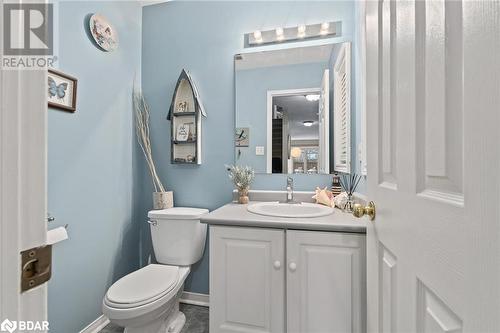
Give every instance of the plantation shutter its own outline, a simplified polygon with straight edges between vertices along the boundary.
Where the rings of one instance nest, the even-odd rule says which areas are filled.
[[[350,115],[351,111],[351,60],[350,62],[351,46],[349,43],[344,43],[342,46],[334,66],[334,155],[334,167],[335,171],[346,173],[350,173],[351,165],[351,119]]]

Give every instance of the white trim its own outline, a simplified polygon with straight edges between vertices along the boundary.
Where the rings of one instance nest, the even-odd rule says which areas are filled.
[[[267,114],[266,119],[267,133],[266,156],[266,173],[272,173],[272,116],[273,108],[272,101],[273,97],[291,96],[296,95],[312,93],[321,93],[321,88],[318,87],[314,88],[291,89],[281,90],[267,90]]]
[[[0,68],[0,282],[0,321],[7,318],[12,321],[24,320],[37,321],[47,321],[47,283],[43,284],[23,293],[20,291],[21,261],[20,251],[46,244],[46,152],[47,98],[45,89],[47,82],[47,73],[45,68],[28,70]],[[3,53],[3,24],[0,28],[0,61]],[[3,17],[3,5],[5,1],[0,0],[0,17]],[[46,3],[45,0],[38,0],[34,3]]]
[[[162,3],[170,2],[172,0],[138,0],[138,1],[142,7],[147,6],[154,5]]]
[[[99,332],[110,323],[109,319],[103,315],[99,317],[87,326],[80,331],[80,333],[97,333]]]
[[[318,159],[318,173],[330,174],[330,111],[330,69],[325,69],[322,79],[320,97],[319,104],[320,102],[319,109],[323,111],[319,113],[319,151],[320,155]]]
[[[181,303],[195,305],[207,307],[209,307],[209,295],[205,294],[190,292],[183,291],[180,301]]]
[[[365,23],[366,15],[366,6],[365,1],[358,3],[358,21],[360,22],[358,39],[357,44],[358,45],[357,50],[359,56],[359,60],[360,68],[354,70],[360,70],[359,80],[357,84],[357,93],[361,94],[359,99],[360,103],[359,107],[361,114],[361,144],[361,149],[359,157],[360,173],[366,176],[367,174],[367,143],[366,110],[366,21]]]

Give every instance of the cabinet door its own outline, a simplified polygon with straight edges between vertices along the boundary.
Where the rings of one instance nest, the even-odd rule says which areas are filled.
[[[211,226],[210,231],[210,333],[229,332],[284,332],[285,279],[284,256],[284,230]]]
[[[292,333],[330,333],[365,332],[365,272],[364,268],[365,244],[365,235],[342,233],[297,231],[287,231],[287,332]]]

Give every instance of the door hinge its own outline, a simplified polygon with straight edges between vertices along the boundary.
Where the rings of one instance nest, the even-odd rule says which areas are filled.
[[[21,292],[24,292],[40,285],[46,282],[50,279],[51,275],[52,245],[46,245],[25,250],[21,252]]]

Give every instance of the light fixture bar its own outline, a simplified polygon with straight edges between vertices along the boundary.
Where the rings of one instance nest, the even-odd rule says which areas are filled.
[[[263,31],[257,30],[253,32],[245,34],[246,47],[253,47],[268,44],[289,42],[310,39],[330,38],[334,36],[340,36],[341,22],[324,22],[322,23],[283,28],[279,27],[271,30],[267,30]]]

